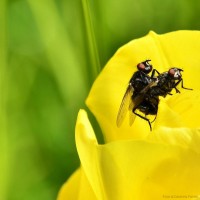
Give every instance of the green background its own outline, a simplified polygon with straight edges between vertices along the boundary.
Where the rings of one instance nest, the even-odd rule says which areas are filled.
[[[118,48],[132,39],[144,36],[151,30],[160,33],[183,29],[200,29],[200,0],[194,0],[90,0],[0,0],[0,200],[52,200],[56,198],[59,189],[64,182],[79,165],[79,161],[74,140],[74,131],[77,113],[80,108],[86,108],[84,102],[92,84],[101,69]],[[99,127],[90,113],[95,129],[100,133]],[[101,135],[99,134],[99,141],[103,142]]]

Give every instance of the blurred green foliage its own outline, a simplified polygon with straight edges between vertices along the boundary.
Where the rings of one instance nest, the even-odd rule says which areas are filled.
[[[74,140],[74,131],[77,113],[80,108],[85,108],[84,101],[95,78],[99,72],[118,47],[131,40],[145,35],[151,30],[161,33],[182,29],[200,29],[200,1],[196,0],[139,0],[121,0],[117,1],[112,0],[8,0],[0,0],[0,7],[0,200],[51,200],[56,199],[57,193],[62,184],[79,165],[79,161]],[[93,128],[98,129],[97,125]]]

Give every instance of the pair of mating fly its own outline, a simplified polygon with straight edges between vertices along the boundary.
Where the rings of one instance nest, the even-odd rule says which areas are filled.
[[[152,130],[151,123],[155,121],[158,112],[159,96],[165,97],[168,95],[172,95],[171,93],[172,89],[176,89],[176,93],[181,93],[176,87],[180,82],[183,89],[193,90],[183,86],[183,81],[181,73],[183,70],[179,68],[174,68],[176,67],[170,68],[167,72],[160,73],[155,69],[153,69],[152,65],[148,62],[152,60],[146,60],[146,61],[139,63],[137,66],[138,71],[135,72],[129,82],[129,84],[123,98],[118,112],[117,119],[117,126],[119,127],[122,123],[129,109],[130,113],[129,124],[132,125],[134,121],[134,117],[137,116],[147,121],[150,127],[150,130]],[[145,116],[148,115],[156,115],[152,122]],[[138,110],[145,115],[144,116],[136,112]],[[147,75],[152,71],[151,76]],[[156,72],[159,76],[154,76]]]

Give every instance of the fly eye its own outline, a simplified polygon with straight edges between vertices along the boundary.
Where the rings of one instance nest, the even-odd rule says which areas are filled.
[[[147,60],[147,61],[142,62],[137,65],[138,70],[141,71],[142,71],[146,74],[147,74],[152,71],[152,65],[151,65],[147,62],[151,60]]]
[[[144,71],[145,69],[145,65],[143,63],[139,63],[137,66],[138,70],[140,71]]]
[[[179,77],[181,77],[180,71],[179,70],[175,68],[171,68],[168,72],[169,75],[175,79],[179,79]]]
[[[172,77],[174,77],[176,72],[175,73],[175,69],[174,68],[170,68],[172,69],[169,69],[168,74]]]

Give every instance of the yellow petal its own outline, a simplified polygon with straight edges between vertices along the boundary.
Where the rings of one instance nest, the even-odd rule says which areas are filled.
[[[172,97],[167,100],[167,104],[173,111],[179,115],[180,121],[182,121],[185,127],[192,128],[200,127],[200,122],[199,118],[200,114],[200,90],[196,90],[198,89],[191,91],[185,91],[180,94],[173,95]],[[172,122],[175,119],[171,119]]]
[[[159,44],[159,46],[163,55],[167,60],[168,64],[165,69],[168,69],[170,65],[171,66],[176,66],[181,68],[184,69],[183,75],[184,83],[185,86],[193,88],[195,90],[199,90],[200,88],[200,83],[199,79],[200,69],[199,64],[200,60],[199,56],[200,46],[200,31],[177,31],[171,33],[165,34],[158,37],[155,34],[155,37],[159,39],[157,41]]]
[[[81,173],[80,169],[76,171],[70,178],[62,187],[59,192],[57,200],[65,200],[69,199],[74,200],[78,200],[78,194],[80,194],[76,191],[79,191],[80,180],[81,178]]]
[[[87,178],[88,178],[89,182],[92,187],[94,191],[94,192],[99,199],[105,199],[105,194],[102,187],[101,186],[101,177],[97,176],[90,176],[88,177],[88,170],[92,170],[90,172],[92,175],[98,173],[98,166],[93,166],[94,162],[90,162],[92,159],[97,157],[96,154],[98,153],[97,150],[97,146],[98,144],[94,134],[93,130],[87,117],[85,111],[81,110],[78,115],[77,123],[75,133],[76,131],[76,140],[77,148],[81,162],[82,162],[82,158],[84,158],[84,165],[82,165],[83,169],[85,172]],[[88,142],[89,139],[89,144]],[[88,152],[89,149],[89,154]]]
[[[116,123],[116,119],[119,107],[127,86],[129,80],[136,69],[138,63],[147,59],[151,59],[154,67],[161,72],[166,71],[173,66],[179,67],[184,69],[183,75],[184,85],[186,87],[192,88],[197,92],[200,88],[200,82],[199,80],[200,68],[199,64],[200,60],[199,54],[200,50],[200,31],[176,31],[168,34],[158,35],[153,32],[151,32],[146,36],[140,39],[137,39],[132,41],[120,48],[107,64],[96,80],[87,99],[86,103],[99,122],[105,138],[106,142],[123,139],[144,138],[149,134],[149,127],[147,122],[137,117],[132,127],[129,127],[128,122],[128,116],[125,120],[123,124],[120,128],[117,128]],[[187,125],[188,121],[185,113],[183,121]],[[196,123],[191,122],[189,127],[196,127]],[[170,101],[170,107],[173,111],[173,101]],[[178,107],[175,111],[182,113]],[[191,111],[189,116],[191,116],[193,111]],[[184,93],[183,89],[179,90]]]
[[[57,200],[85,200],[83,199],[91,200],[95,200],[96,198],[92,189],[82,169],[82,168],[77,169],[74,173],[69,179],[62,187],[59,192]]]
[[[88,120],[86,113],[83,110],[79,112],[76,128],[76,142],[79,155],[84,172],[97,198],[97,199],[116,200],[120,200],[124,199],[129,200],[160,200],[164,198],[163,196],[171,195],[184,196],[182,199],[187,199],[186,195],[196,196],[200,194],[200,169],[199,171],[200,163],[200,130],[185,129],[185,133],[181,128],[174,128],[169,132],[165,130],[160,130],[160,134],[164,137],[157,138],[156,134],[146,140],[115,141],[104,145],[98,145],[92,128]],[[173,140],[167,139],[167,133],[171,134]],[[183,140],[181,137],[181,131],[183,134]]]

